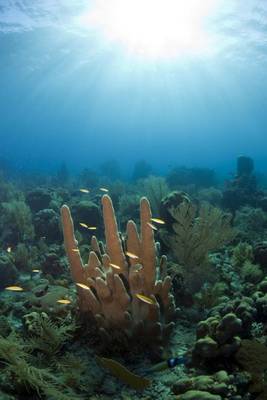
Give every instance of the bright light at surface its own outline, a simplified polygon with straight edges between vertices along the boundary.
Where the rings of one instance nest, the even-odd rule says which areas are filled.
[[[213,14],[218,0],[95,0],[95,3],[88,15],[83,17],[83,22],[89,26],[99,28],[106,38],[109,40],[121,43],[129,52],[141,55],[148,58],[169,58],[174,57],[182,53],[198,53],[209,49],[210,45],[211,39],[206,28],[206,19]]]

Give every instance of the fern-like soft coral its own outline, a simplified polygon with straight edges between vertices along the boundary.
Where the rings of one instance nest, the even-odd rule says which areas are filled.
[[[184,266],[193,268],[202,265],[205,261],[209,252],[215,250],[231,240],[234,236],[233,230],[230,224],[230,216],[225,214],[220,210],[205,203],[200,206],[199,211],[196,205],[189,201],[184,201],[177,207],[169,210],[175,221],[173,225],[174,235],[168,235],[163,239],[171,248],[178,262]]]
[[[30,209],[26,204],[24,200],[20,199],[21,200],[13,200],[9,202],[5,202],[1,204],[2,211],[1,226],[8,226],[13,233],[15,237],[14,238],[17,242],[21,242],[33,239],[35,234],[34,229],[32,222],[32,217]]]
[[[13,332],[6,338],[4,338],[4,337],[0,335],[0,359],[6,362],[11,364],[16,362],[16,360],[26,358],[27,354],[24,347],[24,343],[21,338],[20,338]]]
[[[62,319],[57,323],[53,322],[44,312],[40,313],[34,312],[33,313],[25,315],[25,322],[31,336],[29,340],[29,345],[32,350],[38,350],[50,356],[55,355],[62,347],[66,341],[72,337],[72,335],[76,328],[75,324],[72,322],[68,323]]]
[[[6,338],[5,338],[0,335],[0,360],[4,366],[1,370],[2,375],[12,377],[12,386],[14,389],[24,387],[25,391],[29,392],[34,391],[40,396],[45,395],[47,399],[56,400],[73,400],[81,398],[74,394],[71,389],[67,389],[61,382],[59,378],[48,368],[44,368],[36,367],[37,360],[35,360],[27,350],[29,350],[27,343],[21,338],[13,333]]]

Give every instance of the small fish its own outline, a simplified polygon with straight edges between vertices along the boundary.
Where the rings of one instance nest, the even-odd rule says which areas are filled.
[[[67,305],[71,303],[71,301],[67,299],[60,299],[56,301],[58,302],[56,303],[58,303],[62,304]]]
[[[136,266],[135,267],[134,272],[140,272],[143,268],[143,266],[142,265],[138,265]]]
[[[152,229],[156,231],[158,230],[154,225],[148,222],[147,225]]]
[[[165,221],[161,220],[163,219],[155,218],[151,218],[151,222],[152,221],[159,224],[165,224]]]
[[[81,226],[88,229],[89,228],[87,224],[83,223],[79,223],[80,225]]]
[[[146,378],[133,374],[133,373],[121,364],[114,360],[107,358],[103,358],[96,356],[96,359],[98,363],[99,364],[104,368],[111,373],[121,381],[125,384],[129,385],[132,388],[136,390],[141,391],[148,387],[151,383],[151,381]],[[126,399],[129,399],[128,395]]]
[[[7,252],[10,253],[11,253],[12,249],[10,246],[7,248]]]
[[[183,197],[183,201],[188,202],[186,203],[191,203],[191,201],[188,195],[184,194]]]
[[[93,226],[87,228],[90,230],[97,230],[97,227]]]
[[[154,300],[144,295],[140,294],[136,294],[136,297],[140,300],[146,303],[151,305],[155,305],[157,303]]]
[[[73,252],[79,253],[79,249],[73,248],[75,249],[72,249]]]
[[[90,290],[90,288],[86,285],[82,283],[76,283],[76,285],[86,290]]]
[[[82,188],[78,190],[80,191],[80,192],[88,194],[90,191],[87,189]]]
[[[110,191],[106,188],[102,187],[99,189],[99,190],[103,192],[107,192],[106,193]]]
[[[126,251],[125,255],[126,254],[129,258],[135,259],[139,259],[140,258],[136,255],[130,252]]]
[[[168,368],[171,369],[178,365],[182,365],[187,364],[189,360],[188,359],[187,354],[185,354],[177,357],[169,358],[149,368],[148,372],[157,372],[162,371]]]
[[[40,269],[33,269],[32,272],[37,273],[41,272]]]
[[[5,290],[14,291],[21,291],[25,290],[21,287],[17,286],[9,286],[5,288]]]
[[[112,268],[117,269],[121,269],[120,266],[119,266],[115,264],[111,263],[109,264]]]

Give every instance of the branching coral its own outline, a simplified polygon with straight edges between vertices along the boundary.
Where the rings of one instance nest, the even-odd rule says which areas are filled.
[[[73,223],[69,209],[65,204],[62,208],[62,217],[65,246],[74,282],[88,286],[84,288],[77,286],[80,312],[92,314],[97,322],[100,332],[108,342],[112,341],[110,333],[113,329],[123,332],[129,338],[142,336],[142,341],[159,346],[167,338],[174,324],[173,320],[176,309],[171,291],[171,278],[167,276],[165,255],[159,261],[156,254],[156,245],[151,224],[151,210],[147,198],[142,198],[140,204],[140,215],[141,227],[139,236],[135,222],[129,221],[127,225],[127,238],[122,237],[118,231],[117,223],[111,199],[108,195],[104,195],[102,199],[106,244],[105,246],[93,237],[91,243],[93,251],[89,254],[88,264],[84,265],[79,254],[78,245],[74,235]],[[149,297],[151,305],[142,301],[136,296],[140,294]]]
[[[31,336],[29,340],[29,344],[32,350],[39,350],[46,354],[50,356],[54,355],[59,352],[59,351],[66,341],[71,338],[72,334],[75,330],[75,324],[72,322],[68,323],[60,320],[58,324],[50,320],[46,313],[42,312],[43,313],[32,312],[32,313],[25,315],[25,323]]]
[[[177,207],[169,210],[175,221],[173,225],[174,235],[166,235],[165,240],[173,251],[178,262],[187,267],[194,267],[202,265],[205,261],[209,252],[218,248],[231,240],[234,236],[234,232],[230,225],[230,216],[225,214],[217,208],[211,206],[205,203],[202,204],[198,210],[196,205],[189,201],[184,201]]]
[[[1,376],[6,377],[6,381],[11,380],[7,377],[12,377],[12,385],[14,389],[23,388],[28,392],[34,391],[40,396],[44,394],[47,399],[68,400],[79,399],[71,389],[64,388],[57,375],[56,377],[49,368],[42,368],[35,366],[36,360],[32,359],[30,354],[27,350],[28,348],[27,343],[23,341],[24,340],[13,333],[6,338],[5,338],[0,335],[0,361],[4,362],[4,366],[1,370]]]

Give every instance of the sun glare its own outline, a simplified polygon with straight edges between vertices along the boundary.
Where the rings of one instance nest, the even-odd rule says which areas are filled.
[[[217,0],[96,0],[89,13],[83,17],[83,21],[87,26],[97,28],[105,37],[108,41],[114,41],[123,45],[127,51],[147,57],[158,58],[166,58],[174,57],[182,53],[195,53],[204,51],[209,48],[211,39],[206,28],[206,18],[213,14]]]

